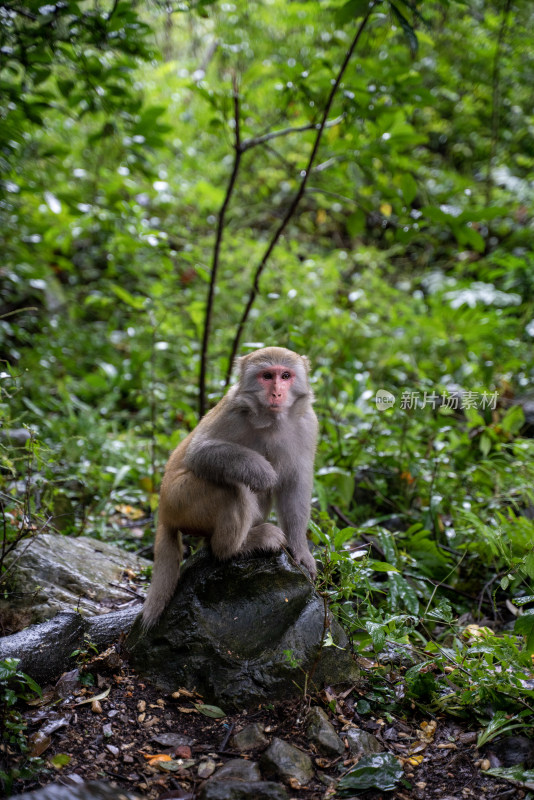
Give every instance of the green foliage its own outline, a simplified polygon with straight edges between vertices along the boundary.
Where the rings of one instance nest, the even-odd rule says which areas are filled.
[[[334,99],[304,195],[262,273],[239,352],[272,342],[309,354],[320,430],[311,536],[323,563],[321,586],[360,650],[379,658],[373,702],[475,714],[483,726],[499,725],[500,697],[512,705],[519,725],[531,721],[532,697],[521,691],[534,649],[533,459],[532,424],[527,398],[533,387],[532,142],[528,139],[534,66],[528,58],[534,11],[525,0],[514,3],[513,22],[498,3],[359,2],[194,3],[173,7],[68,2],[46,6],[30,1],[4,6],[0,38],[0,96],[2,103],[0,210],[1,268],[0,481],[4,547],[44,529],[109,538],[135,549],[151,542],[159,481],[167,454],[196,424],[200,346],[219,216],[227,191],[239,132],[242,159],[223,227],[208,355],[209,405],[221,397],[232,342],[257,267],[299,189],[328,96],[357,29],[371,12]],[[475,624],[485,615],[496,629],[474,637],[464,614]],[[125,525],[118,509],[132,507],[141,516],[135,530]],[[393,406],[379,411],[376,392],[388,392]],[[11,434],[22,429],[32,433],[21,446]]]
[[[15,752],[24,753],[28,752],[28,747],[25,733],[26,723],[17,705],[20,700],[27,700],[33,698],[35,694],[42,696],[41,689],[30,676],[18,669],[19,659],[9,658],[0,661],[0,730],[2,730],[2,756],[0,760],[0,784],[9,795],[14,778],[30,778],[39,767],[41,762],[36,758],[28,758],[16,768],[9,764],[10,756]]]

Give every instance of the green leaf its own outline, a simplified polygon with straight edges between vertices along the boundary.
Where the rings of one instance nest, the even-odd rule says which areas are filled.
[[[365,230],[366,222],[366,214],[362,209],[358,209],[349,215],[346,220],[346,226],[348,233],[352,236],[358,236]]]
[[[530,769],[526,769],[523,765],[517,765],[517,766],[505,768],[493,768],[486,771],[485,774],[506,780],[531,790],[534,790],[534,770]]]
[[[13,677],[17,672],[17,667],[21,659],[13,658],[7,658],[0,661],[0,681],[6,681]]]
[[[111,284],[111,289],[119,299],[131,307],[137,310],[142,310],[145,306],[146,298],[132,295],[130,292],[123,287],[117,284]]]
[[[384,627],[382,624],[369,621],[365,623],[365,627],[371,637],[375,651],[378,652],[382,650],[384,646],[385,642],[385,632]]]
[[[386,562],[375,560],[369,560],[368,565],[376,572],[387,572],[385,573],[394,572],[399,572],[400,570],[396,567]]]
[[[487,433],[483,433],[480,438],[479,446],[481,451],[484,456],[487,456],[491,449],[492,443],[491,439]]]
[[[410,50],[413,56],[416,55],[418,48],[418,42],[417,37],[413,28],[405,17],[396,6],[394,3],[390,2],[390,6],[402,29],[408,42]]]
[[[381,791],[393,791],[403,776],[403,770],[398,760],[391,753],[381,753],[368,756],[363,756],[355,767],[339,781],[337,794],[341,796],[350,796],[357,792],[362,792],[369,789],[377,789]]]
[[[532,613],[525,613],[516,619],[514,626],[514,633],[525,636],[525,645],[526,651],[530,654],[534,653],[534,609],[531,609]]]
[[[417,616],[419,613],[419,601],[415,590],[401,574],[390,573],[389,578],[390,591],[388,597],[389,604],[392,609],[396,609],[400,605],[404,606],[409,613]]]
[[[514,435],[518,434],[525,422],[525,417],[523,409],[518,405],[514,405],[509,408],[500,423],[500,427],[507,433]]]
[[[195,707],[198,712],[208,717],[215,718],[222,718],[226,716],[226,713],[219,707],[212,705],[200,704],[196,704]]]
[[[400,186],[403,196],[404,200],[408,206],[410,205],[417,195],[418,189],[418,185],[410,173],[406,173],[401,176],[400,181]]]
[[[60,768],[69,764],[71,760],[72,756],[62,753],[60,753],[53,756],[50,760],[54,767]]]
[[[524,568],[526,572],[530,579],[534,580],[534,552],[530,552],[525,556],[524,561]]]
[[[366,14],[369,8],[369,4],[368,0],[348,0],[348,2],[334,10],[335,20],[337,24],[342,26]]]

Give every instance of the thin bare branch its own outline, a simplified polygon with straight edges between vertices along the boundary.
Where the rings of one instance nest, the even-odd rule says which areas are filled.
[[[229,384],[233,365],[246,322],[259,290],[259,281],[266,264],[288,223],[295,212],[303,195],[316,157],[332,104],[346,69],[375,6],[375,2],[371,2],[367,11],[352,41],[332,86],[323,111],[322,119],[319,125],[307,166],[301,173],[301,181],[297,191],[291,203],[274,233],[264,254],[256,269],[252,287],[234,339],[226,375],[225,386]]]
[[[234,76],[233,85],[234,119],[235,125],[234,157],[232,170],[228,183],[224,199],[219,212],[216,236],[214,246],[212,264],[209,287],[204,319],[203,339],[201,353],[199,384],[199,417],[203,416],[206,410],[206,380],[207,352],[211,328],[214,295],[220,256],[220,250],[223,237],[225,218],[226,213],[236,181],[240,166],[241,158],[243,153],[240,135],[240,118],[239,95],[237,80]]]
[[[261,136],[251,138],[243,141],[242,146],[242,153],[254,147],[276,138],[310,130],[320,130],[320,123],[310,123],[305,125],[294,127],[290,127],[265,134]],[[323,127],[328,128],[336,126],[345,118],[343,114],[336,118],[327,122]]]

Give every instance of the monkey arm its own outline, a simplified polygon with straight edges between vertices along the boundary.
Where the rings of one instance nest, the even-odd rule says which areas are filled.
[[[317,570],[315,560],[310,552],[306,534],[309,517],[313,483],[313,475],[304,473],[298,476],[293,476],[276,489],[276,506],[279,524],[285,534],[291,551],[297,562],[301,563],[310,571],[312,578],[316,578]]]
[[[199,477],[220,484],[232,484],[243,483],[255,492],[265,491],[273,488],[277,481],[277,474],[271,465],[262,455],[251,449],[241,445],[214,438],[200,438],[192,441],[184,458],[184,466]]]

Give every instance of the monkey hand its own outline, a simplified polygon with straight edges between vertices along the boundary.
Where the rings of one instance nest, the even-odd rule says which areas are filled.
[[[306,547],[303,551],[294,552],[294,556],[296,561],[304,566],[309,572],[312,580],[315,580],[317,573],[317,567],[316,562],[314,558],[308,548]]]
[[[256,493],[268,491],[272,490],[275,486],[278,480],[277,474],[269,462],[260,456],[255,464],[251,463],[246,475],[244,476],[243,483],[250,488],[250,490]]]

